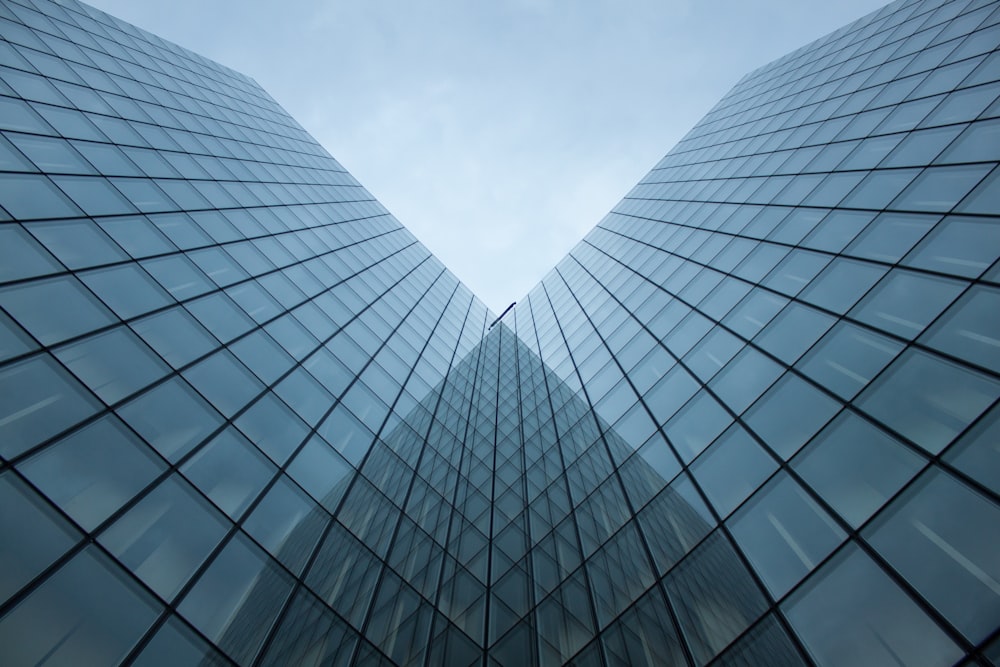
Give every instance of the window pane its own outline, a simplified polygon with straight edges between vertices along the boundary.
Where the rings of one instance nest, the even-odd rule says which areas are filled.
[[[936,316],[954,300],[965,286],[962,282],[895,268],[852,310],[851,315],[861,321],[884,330],[909,339],[915,338]]]
[[[121,319],[129,319],[172,303],[171,297],[150,278],[148,274],[135,264],[127,264],[79,274],[81,278]]]
[[[775,599],[779,599],[811,571],[845,539],[846,535],[820,506],[816,504],[793,479],[785,473],[780,473],[743,506],[728,522],[736,540],[759,574]]]
[[[128,259],[127,255],[91,220],[75,220],[66,222],[47,222],[33,224],[28,230],[39,240],[57,257],[71,269],[85,268]]]
[[[970,362],[1000,373],[1000,290],[982,285],[976,285],[948,310],[938,323],[920,340],[926,344]]]
[[[74,278],[69,275],[12,286],[0,291],[0,305],[26,329],[44,344],[48,345],[83,334],[116,321],[111,312],[106,308]]]
[[[179,368],[212,350],[219,344],[196,320],[182,308],[174,308],[131,323],[133,329],[174,368]]]
[[[224,414],[230,416],[242,409],[259,392],[263,389],[263,385],[227,350],[220,350],[184,372],[184,377]]]
[[[963,653],[932,620],[867,556],[854,545],[850,545],[829,562],[782,605],[787,617],[820,667],[850,665],[857,667],[882,667],[888,664],[902,664],[915,667],[932,667],[954,663]],[[839,619],[836,632],[830,632],[830,618]]]
[[[792,373],[786,373],[746,414],[745,421],[770,448],[783,458],[787,460],[825,424],[841,408],[839,403]]]
[[[113,416],[107,416],[61,440],[19,466],[22,473],[86,530],[92,530],[148,484],[165,468],[164,462]]]
[[[55,354],[69,369],[81,379],[106,403],[113,404],[155,381],[167,373],[169,369],[138,337],[126,328],[121,327],[113,330],[58,349]]]
[[[1000,395],[1000,384],[986,377],[918,350],[908,350],[882,377],[861,396],[858,405],[867,412],[935,455],[946,446]]]
[[[237,536],[227,544],[179,606],[179,612],[242,665],[251,663],[291,591],[293,581],[270,559],[244,536]]]
[[[845,400],[849,400],[868,384],[899,352],[902,347],[898,342],[843,322],[823,338],[797,366],[807,375]]]
[[[160,385],[118,409],[118,414],[155,448],[159,453],[170,461],[175,462],[210,434],[222,421],[222,417],[184,382],[177,377]]]
[[[717,531],[665,578],[668,594],[676,609],[679,621],[697,662],[703,664],[716,654],[761,615],[768,608],[765,598],[723,534]]]
[[[72,217],[80,216],[83,212],[44,175],[15,174],[3,173],[0,177],[0,204],[13,216],[19,220]]]
[[[237,519],[257,496],[274,474],[277,469],[250,443],[231,426],[211,440],[184,464],[180,471],[232,518]]]
[[[5,601],[66,552],[80,537],[76,530],[36,493],[11,473],[0,474],[0,528],[6,536],[16,536],[17,549],[7,548],[0,550],[0,601]]]
[[[988,268],[997,259],[997,248],[1000,248],[1000,227],[991,221],[955,216],[949,216],[930,233],[903,261],[906,265],[963,277],[975,278]]]
[[[699,454],[732,422],[732,418],[719,403],[710,394],[703,390],[684,407],[664,428],[667,435],[679,455],[685,463],[689,463]]]
[[[62,268],[56,260],[34,239],[18,225],[1,225],[0,230],[0,282],[4,282],[25,279],[59,272]]]
[[[945,459],[971,477],[1000,495],[1000,406],[996,406],[983,417],[977,425],[963,436],[946,454]]]
[[[85,388],[68,374],[49,356],[45,354],[27,359],[0,370],[0,457],[12,458],[96,412],[100,404]]]
[[[869,542],[973,643],[979,643],[993,631],[1000,609],[1000,564],[996,557],[1000,544],[996,526],[1000,524],[1000,507],[940,470],[932,469],[879,517],[867,533]]]
[[[782,372],[782,367],[754,349],[747,347],[714,378],[711,384],[722,400],[736,413],[740,413],[756,400],[764,391]]]
[[[754,339],[757,344],[786,363],[792,364],[820,338],[835,322],[834,318],[815,309],[797,302],[792,302]]]
[[[224,658],[207,642],[198,636],[176,616],[171,616],[165,624],[159,629],[133,663],[133,667],[224,667],[230,663]]]
[[[155,591],[168,600],[172,599],[224,536],[229,524],[218,511],[213,508],[188,484],[176,476],[170,476],[122,517],[101,534],[99,540],[103,545]]]
[[[690,470],[710,501],[721,516],[725,517],[748,496],[777,468],[777,464],[751,436],[737,423],[718,439],[715,444],[694,462]]]
[[[7,663],[14,665],[90,666],[97,667],[120,663],[157,617],[159,607],[135,582],[128,578],[95,547],[90,547],[76,556],[0,621],[0,640]]]
[[[315,435],[299,453],[288,467],[288,474],[325,507],[331,512],[335,511],[339,502],[352,478],[354,470],[319,437]]]

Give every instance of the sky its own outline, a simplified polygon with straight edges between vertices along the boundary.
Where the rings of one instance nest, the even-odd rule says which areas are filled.
[[[628,192],[743,75],[882,6],[879,0],[478,0],[91,0],[90,4],[254,78],[351,173],[497,314],[527,293]]]

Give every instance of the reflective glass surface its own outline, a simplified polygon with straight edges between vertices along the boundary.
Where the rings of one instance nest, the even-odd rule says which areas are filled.
[[[513,308],[498,319],[252,79],[73,0],[9,0],[0,13],[0,663],[14,665],[527,665],[948,665],[998,661],[998,594],[1000,314],[1000,10],[994,0],[899,0],[747,75]]]

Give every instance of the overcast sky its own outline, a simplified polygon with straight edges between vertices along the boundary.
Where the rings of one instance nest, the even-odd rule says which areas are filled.
[[[253,77],[496,313],[528,292],[714,104],[745,73],[880,7],[880,0],[389,0],[92,0],[92,5]]]

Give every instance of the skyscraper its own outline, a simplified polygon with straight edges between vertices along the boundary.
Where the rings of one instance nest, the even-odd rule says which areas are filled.
[[[901,0],[746,76],[530,293],[499,321],[252,80],[72,0],[9,0],[0,7],[0,663],[6,665],[526,665],[888,665],[1000,664],[1000,168],[1000,2]]]

